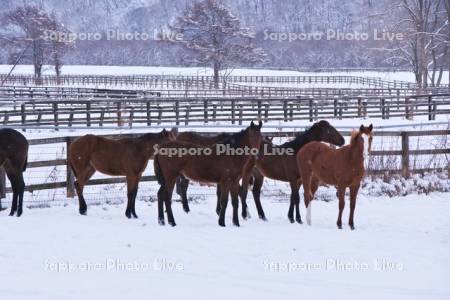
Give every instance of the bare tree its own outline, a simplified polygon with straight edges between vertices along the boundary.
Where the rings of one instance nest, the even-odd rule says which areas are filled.
[[[22,48],[31,47],[32,51],[32,60],[34,67],[35,80],[36,84],[41,84],[42,68],[44,62],[46,47],[46,42],[43,37],[44,31],[49,28],[50,18],[47,13],[39,9],[37,6],[25,5],[25,6],[16,8],[15,10],[11,11],[4,16],[4,21],[7,26],[11,26],[19,28],[24,34],[23,36],[10,37],[9,41],[15,44],[19,44]]]
[[[225,6],[218,1],[214,0],[204,0],[201,2],[197,2],[189,6],[183,14],[179,16],[170,28],[176,32],[182,34],[183,38],[181,42],[188,53],[185,58],[186,61],[201,64],[206,64],[212,66],[214,71],[214,84],[217,89],[219,85],[219,71],[239,64],[254,64],[263,61],[266,56],[263,49],[257,47],[253,44],[254,36],[250,29],[242,26],[240,20]]]
[[[393,16],[397,21],[393,27],[395,31],[403,33],[405,39],[396,40],[392,48],[388,49],[396,59],[407,61],[414,73],[416,82],[421,89],[428,86],[428,80],[431,80],[431,85],[435,85],[440,84],[444,69],[448,67],[449,27],[448,12],[445,11],[445,7],[449,5],[447,0],[398,0],[395,11],[393,9]]]
[[[50,31],[50,35],[48,40],[50,53],[50,58],[55,70],[56,78],[58,86],[60,84],[60,80],[61,70],[63,63],[62,59],[68,49],[72,48],[74,41],[70,40],[70,32],[63,24],[59,22],[54,14],[51,14],[48,26],[48,30]]]

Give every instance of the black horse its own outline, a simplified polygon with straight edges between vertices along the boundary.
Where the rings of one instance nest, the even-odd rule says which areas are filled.
[[[291,188],[291,194],[290,205],[288,215],[290,222],[294,223],[294,209],[296,214],[295,219],[298,223],[302,223],[299,208],[300,197],[299,190],[301,183],[300,173],[297,167],[296,160],[296,153],[306,144],[313,141],[326,142],[338,146],[342,146],[345,142],[343,136],[331,125],[326,121],[322,120],[313,124],[310,128],[298,135],[292,140],[280,145],[274,145],[271,141],[263,140],[260,153],[255,163],[255,167],[253,170],[252,177],[244,177],[250,180],[242,180],[242,186],[240,191],[240,195],[242,203],[242,216],[245,220],[248,216],[246,203],[247,191],[250,184],[253,183],[252,193],[259,216],[262,220],[267,220],[260,201],[261,188],[263,184],[264,177],[289,183]],[[287,149],[291,150],[289,154],[285,151],[281,151],[282,154],[268,155],[266,154]]]
[[[10,216],[13,216],[17,211],[17,216],[20,217],[23,211],[23,198],[25,186],[23,176],[23,172],[26,170],[28,154],[28,142],[22,134],[12,129],[0,129],[0,166],[5,169],[8,179],[10,180],[13,192],[13,197]],[[1,209],[1,202],[0,204],[0,211]]]

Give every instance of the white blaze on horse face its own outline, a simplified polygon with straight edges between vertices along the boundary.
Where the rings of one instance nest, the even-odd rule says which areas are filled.
[[[363,138],[364,146],[364,153],[363,151],[364,157],[367,157],[369,154],[369,136],[365,134],[362,134],[361,137]]]
[[[310,201],[307,207],[307,209],[306,220],[308,225],[311,225],[311,211],[312,201]]]

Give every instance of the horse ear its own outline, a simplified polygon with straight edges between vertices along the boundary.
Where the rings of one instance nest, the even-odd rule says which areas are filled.
[[[364,127],[362,124],[359,129],[360,132],[363,132],[364,131]]]
[[[262,122],[260,119],[259,124],[259,128],[262,128],[263,123]]]
[[[166,133],[167,132],[165,128],[163,128],[162,133]]]
[[[373,126],[371,123],[369,126],[369,131],[371,132],[373,130]]]
[[[255,122],[251,121],[250,127],[253,128],[255,127],[254,123]]]
[[[171,134],[172,133],[177,135],[178,133],[178,128],[177,127],[173,127],[171,130]]]

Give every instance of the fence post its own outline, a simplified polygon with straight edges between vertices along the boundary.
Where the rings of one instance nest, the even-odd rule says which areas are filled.
[[[405,97],[405,115],[406,119],[411,120],[411,118],[412,120],[411,115],[410,98],[409,97]]]
[[[175,111],[176,125],[179,125],[179,102],[177,99],[175,102]]]
[[[91,108],[91,104],[92,103],[88,102],[86,104],[86,117],[87,127],[90,127],[91,125],[91,114],[90,112]]]
[[[309,99],[309,121],[312,122],[313,122],[313,112],[314,114],[313,107],[313,99],[311,96]]]
[[[432,95],[428,96],[428,120],[433,120],[433,113],[432,115],[433,109],[432,100],[432,96],[430,96]]]
[[[208,100],[204,100],[204,122],[207,123],[208,123]]]
[[[283,108],[284,118],[284,122],[287,122],[288,120],[288,105],[287,100],[284,100],[283,103]]]
[[[357,99],[357,101],[358,105],[357,103],[357,115],[358,117],[362,117],[362,99],[359,95]]]
[[[409,136],[408,132],[401,132],[401,137],[402,147],[401,152],[402,150],[402,173],[403,177],[408,178],[409,178],[410,174],[409,165]]]
[[[58,103],[53,103],[53,107],[54,119],[55,130],[57,131],[59,130],[58,127],[59,123],[58,118]]]
[[[69,157],[70,157],[69,152],[70,146],[72,142],[72,138],[67,136],[66,141],[66,184],[67,182],[66,189],[66,194],[68,198],[74,198],[75,196],[75,177],[71,167],[70,168]]]
[[[232,124],[235,124],[235,101],[233,98],[231,101],[231,112],[232,120]]]
[[[386,112],[385,99],[383,98],[379,99],[381,100],[381,107],[382,119],[387,119],[386,116]]]

